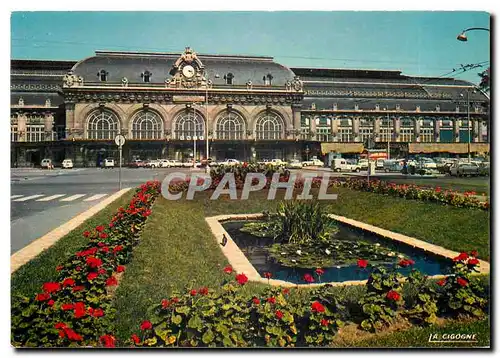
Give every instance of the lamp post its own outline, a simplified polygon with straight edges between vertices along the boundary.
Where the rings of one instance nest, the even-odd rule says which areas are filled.
[[[470,164],[471,160],[471,132],[470,113],[470,92],[472,88],[473,93],[477,93],[475,87],[468,87],[466,91],[466,98],[467,114],[468,134],[468,161]],[[459,96],[463,98],[463,93],[462,92]]]
[[[490,32],[491,31],[487,28],[479,27],[471,27],[473,28],[468,28],[464,30],[457,36],[457,40],[464,42],[468,41],[466,34],[466,32],[474,30],[481,30]]]
[[[390,157],[390,148],[391,132],[390,121],[389,114],[387,111],[387,120],[388,124],[387,129],[387,158],[389,161]],[[387,110],[387,108],[384,108],[384,110]]]

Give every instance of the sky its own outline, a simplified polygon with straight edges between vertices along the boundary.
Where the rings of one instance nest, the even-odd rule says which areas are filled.
[[[486,31],[468,31],[468,42],[460,42],[455,38],[463,29],[474,27],[490,27],[489,14],[485,12],[360,12],[343,12],[320,11],[300,12],[157,12],[13,12],[11,18],[11,59],[26,59],[79,60],[93,55],[96,50],[167,52],[181,53],[187,45],[198,53],[273,56],[275,61],[288,67],[349,68],[401,70],[405,75],[426,76],[450,76],[479,83],[478,74],[489,66],[490,52],[490,34]],[[486,67],[472,69],[463,73],[459,71],[451,72],[466,64],[481,64]]]

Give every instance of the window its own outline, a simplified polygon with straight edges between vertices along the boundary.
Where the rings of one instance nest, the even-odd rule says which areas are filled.
[[[256,138],[266,140],[273,140],[282,139],[284,136],[284,127],[283,120],[277,114],[271,113],[264,113],[256,122]]]
[[[17,142],[18,140],[18,129],[17,125],[11,125],[11,142]]]
[[[103,82],[107,81],[107,76],[109,73],[107,71],[103,70],[101,70],[97,75],[100,81]]]
[[[196,112],[192,109],[189,109],[176,117],[175,124],[175,138],[181,139],[186,139],[187,136],[191,137],[196,136],[200,137],[205,135],[205,131],[204,120],[198,112]]]
[[[132,139],[162,139],[162,121],[158,115],[154,112],[150,111],[141,111],[133,118],[132,123]]]
[[[272,81],[273,77],[271,74],[267,74],[267,75],[263,77],[263,80],[266,86],[270,86],[272,85]]]
[[[361,118],[360,121],[360,130],[359,128],[361,142],[364,142],[369,139],[372,138],[373,130],[373,121],[369,119],[365,118]]]
[[[245,128],[245,123],[242,117],[237,113],[233,111],[228,111],[221,115],[218,120],[217,123],[216,135],[217,139],[227,139],[232,140],[243,139]]]
[[[323,142],[330,142],[331,140],[331,128],[329,127],[318,127],[317,130],[317,140]]]
[[[352,139],[352,128],[342,127],[340,127],[339,130],[339,134],[340,142],[350,142]]]
[[[103,110],[99,110],[91,113],[87,120],[87,139],[93,139],[110,140],[114,139],[119,132],[119,123],[118,119],[115,114],[109,111]]]
[[[231,85],[233,84],[233,80],[234,76],[232,73],[227,73],[229,74],[224,75],[224,80],[225,80],[227,85]]]
[[[403,142],[413,142],[414,140],[414,129],[410,127],[405,127],[400,129],[400,141]]]
[[[61,140],[66,138],[66,129],[65,125],[56,125],[56,136],[57,140]]]
[[[148,83],[149,83],[152,75],[152,73],[148,71],[144,71],[146,72],[141,73],[141,77],[143,78],[143,82]]]
[[[42,124],[30,124],[26,126],[26,141],[29,142],[37,142],[44,141],[44,130],[45,126]]]
[[[434,142],[434,131],[433,127],[421,127],[420,132],[420,141],[423,142]]]

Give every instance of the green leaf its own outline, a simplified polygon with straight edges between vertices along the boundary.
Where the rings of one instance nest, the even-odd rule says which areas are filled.
[[[172,322],[177,325],[181,325],[180,324],[182,321],[182,316],[178,315],[174,315],[172,318]]]
[[[188,322],[188,327],[199,330],[198,329],[202,328],[203,324],[203,323],[199,316],[197,315],[195,315],[191,317]]]
[[[214,334],[213,334],[212,330],[208,330],[203,334],[202,339],[203,343],[208,344],[212,342],[214,338]]]

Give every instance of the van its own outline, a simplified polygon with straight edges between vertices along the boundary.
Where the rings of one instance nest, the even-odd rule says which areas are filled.
[[[40,163],[41,167],[41,168],[50,169],[54,168],[53,167],[52,160],[50,159],[44,158],[46,159],[42,159],[41,164]]]
[[[337,172],[346,171],[354,172],[358,172],[362,169],[361,168],[359,164],[352,164],[348,163],[346,159],[340,158],[336,158],[332,160],[331,165],[332,170]]]
[[[73,167],[73,163],[71,159],[64,159],[62,163],[62,168],[65,169],[72,169]]]
[[[113,158],[107,158],[105,159],[104,159],[103,163],[103,167],[106,168],[114,168],[115,165],[114,160]]]

